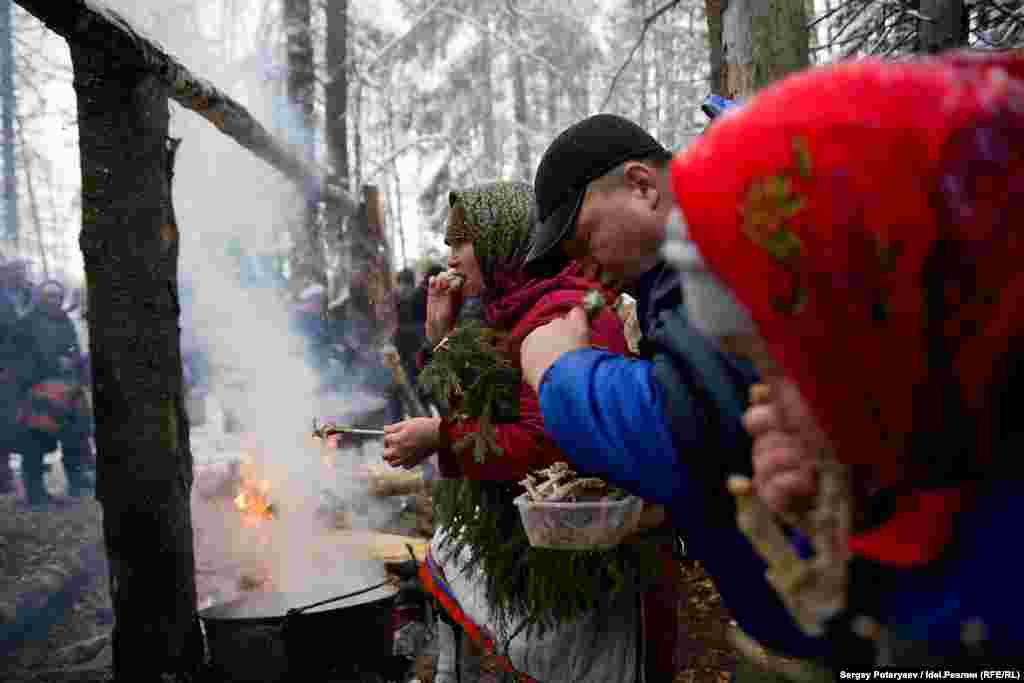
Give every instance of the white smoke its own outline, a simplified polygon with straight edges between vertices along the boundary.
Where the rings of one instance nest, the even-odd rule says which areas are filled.
[[[270,548],[254,546],[252,534],[240,534],[232,551],[246,556],[258,551],[269,555],[274,585],[287,592],[305,592],[319,584],[324,591],[342,593],[378,577],[379,571],[354,560],[328,573],[314,566],[310,555],[331,541],[324,538],[324,523],[316,514],[325,488],[358,510],[375,505],[355,473],[355,463],[337,458],[335,468],[326,467],[310,434],[313,419],[328,410],[317,397],[318,379],[302,357],[303,340],[289,331],[287,302],[281,291],[243,287],[228,247],[233,242],[252,255],[286,248],[289,229],[302,219],[303,196],[291,182],[195,114],[172,104],[171,136],[181,139],[174,170],[173,198],[181,237],[178,280],[192,290],[183,324],[210,356],[212,394],[240,421],[263,476],[271,483],[270,496],[279,513],[260,533],[270,535]],[[116,0],[112,6],[155,38],[187,66],[239,100],[258,120],[290,142],[312,139],[312,133],[301,129],[301,119],[282,97],[280,76],[285,70],[265,48],[225,59],[225,47],[204,29],[222,19],[211,6],[169,20],[166,0]],[[356,395],[334,400],[329,411],[358,413],[366,398]],[[253,1],[248,16],[256,31],[267,3]],[[244,25],[233,30],[235,51],[245,51],[237,34],[246,30]],[[353,518],[356,524],[368,525],[371,515]],[[198,460],[209,455],[194,447]]]

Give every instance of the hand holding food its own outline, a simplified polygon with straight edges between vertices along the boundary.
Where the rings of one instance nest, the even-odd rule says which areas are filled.
[[[466,277],[457,271],[450,269],[432,277],[428,280],[428,294],[425,333],[429,341],[433,344],[437,344],[448,332],[452,326],[458,306],[461,302],[461,289]]]
[[[757,494],[773,512],[784,517],[805,512],[817,491],[817,459],[790,424],[786,416],[794,410],[793,401],[787,400],[787,392],[796,388],[782,385],[771,389],[759,384],[751,391],[752,404],[743,417],[744,426],[753,439],[753,457],[754,484]],[[782,400],[787,405],[779,405]]]

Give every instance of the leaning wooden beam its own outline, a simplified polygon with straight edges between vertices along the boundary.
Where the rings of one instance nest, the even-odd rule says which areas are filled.
[[[154,75],[166,91],[168,97],[205,118],[225,134],[301,186],[309,196],[319,199],[332,199],[343,217],[354,214],[358,206],[354,198],[340,188],[328,186],[326,172],[303,159],[298,152],[276,138],[239,103],[205,79],[198,77],[154,41],[142,35],[122,17],[96,0],[15,0],[16,3],[68,41],[115,55],[125,64]]]

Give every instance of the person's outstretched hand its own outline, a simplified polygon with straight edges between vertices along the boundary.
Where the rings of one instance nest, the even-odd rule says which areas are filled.
[[[390,466],[411,469],[429,457],[440,446],[440,418],[415,417],[384,427],[384,449],[383,458]]]

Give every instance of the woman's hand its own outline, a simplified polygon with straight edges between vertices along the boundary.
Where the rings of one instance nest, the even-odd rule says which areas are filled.
[[[453,288],[449,279],[438,275],[430,278],[428,282],[427,296],[427,306],[425,328],[425,334],[430,343],[436,345],[450,330],[454,322],[456,312],[461,302],[461,295],[459,291]]]
[[[802,436],[800,420],[812,421],[805,405],[793,384],[786,379],[774,380],[769,392],[764,392],[764,387],[759,387],[762,399],[754,402],[744,415],[743,424],[753,440],[753,460],[754,484],[758,495],[773,512],[785,518],[805,512],[817,491],[817,468],[812,445]]]
[[[430,456],[440,446],[440,418],[416,417],[384,427],[384,459],[390,466],[411,469]]]

